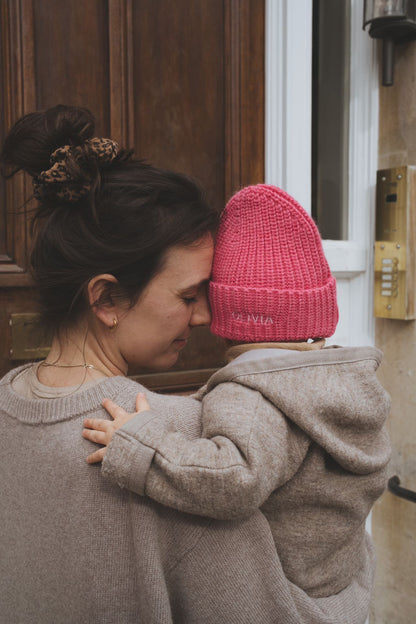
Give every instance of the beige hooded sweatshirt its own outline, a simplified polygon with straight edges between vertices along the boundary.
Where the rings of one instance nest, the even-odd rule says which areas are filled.
[[[314,598],[333,596],[353,583],[367,556],[367,539],[365,522],[373,504],[386,488],[386,468],[390,455],[390,444],[385,424],[390,405],[389,397],[375,376],[382,354],[372,347],[352,348],[329,347],[318,351],[297,352],[278,349],[257,350],[245,353],[213,375],[206,386],[192,399],[196,405],[195,417],[200,419],[200,438],[191,439],[172,426],[166,427],[157,411],[157,401],[149,394],[152,411],[139,414],[116,433],[103,462],[103,473],[120,485],[178,510],[221,519],[233,519],[246,517],[260,507],[268,520],[287,580]]]

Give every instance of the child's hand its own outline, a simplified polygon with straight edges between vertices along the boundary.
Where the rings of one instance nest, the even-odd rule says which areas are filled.
[[[91,441],[105,446],[91,454],[87,459],[87,463],[94,463],[102,461],[107,449],[106,448],[111,441],[115,431],[121,427],[139,413],[144,411],[148,411],[150,407],[144,394],[139,393],[136,398],[136,413],[129,414],[125,410],[109,399],[105,399],[101,405],[107,410],[114,420],[110,421],[104,419],[90,418],[84,421],[84,428],[82,434],[83,437]]]

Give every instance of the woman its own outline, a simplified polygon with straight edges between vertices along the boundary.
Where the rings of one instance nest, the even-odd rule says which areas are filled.
[[[34,177],[34,193],[39,205],[35,217],[31,268],[40,298],[44,324],[53,334],[52,350],[44,362],[26,365],[10,372],[0,381],[0,452],[2,476],[0,490],[0,621],[10,624],[87,622],[113,624],[191,622],[228,623],[275,622],[277,612],[289,610],[290,594],[280,583],[280,566],[267,522],[260,512],[244,522],[216,522],[173,511],[128,493],[104,481],[100,473],[85,464],[85,457],[95,446],[80,437],[85,416],[103,416],[102,399],[110,397],[132,412],[139,385],[125,378],[130,364],[163,369],[174,364],[193,327],[210,322],[204,286],[210,274],[216,214],[205,202],[199,188],[185,176],[157,169],[119,151],[113,140],[94,138],[94,119],[88,111],[60,105],[45,112],[29,114],[17,122],[5,140],[1,160],[15,170],[22,169]],[[173,408],[181,398],[160,398],[167,411],[167,420],[189,436],[200,434],[191,411],[185,404],[177,421]]]

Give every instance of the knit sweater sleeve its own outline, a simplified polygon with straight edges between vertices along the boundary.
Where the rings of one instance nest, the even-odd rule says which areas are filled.
[[[177,431],[169,431],[157,414],[151,412],[141,413],[115,433],[103,463],[103,473],[120,485],[142,495],[146,495],[163,504],[185,512],[221,519],[234,519],[247,516],[262,505],[272,492],[294,474],[305,456],[308,446],[308,440],[304,433],[299,429],[258,392],[233,382],[227,382],[217,386],[202,399],[202,433],[200,438],[190,439]]]

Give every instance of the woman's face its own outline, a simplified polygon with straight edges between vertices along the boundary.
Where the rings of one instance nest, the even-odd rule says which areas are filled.
[[[199,325],[207,325],[212,321],[207,298],[206,288],[211,272],[214,246],[212,236],[207,235],[195,244],[188,246],[179,246],[171,248],[166,255],[162,271],[155,276],[145,289],[134,307],[119,316],[119,325],[116,331],[118,345],[121,355],[127,363],[146,368],[159,370],[169,368],[174,365],[178,358],[180,350],[185,346],[192,328]]]

